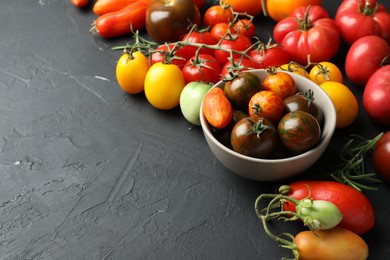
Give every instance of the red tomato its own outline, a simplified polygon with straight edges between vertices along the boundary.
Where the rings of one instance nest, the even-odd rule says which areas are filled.
[[[289,63],[291,60],[290,55],[282,46],[275,44],[269,44],[267,45],[259,45],[259,47],[258,48],[251,51],[250,56],[251,58],[260,64],[260,68],[267,68],[271,66],[276,67]]]
[[[376,0],[344,0],[340,5],[337,10],[335,18],[335,21],[339,28],[341,36],[346,43],[350,45],[358,39],[367,35],[377,35],[385,39],[390,45],[390,14],[386,8]]]
[[[215,83],[219,81],[219,74],[221,70],[220,65],[216,58],[210,55],[206,54],[200,54],[197,56],[195,56],[188,60],[182,69],[183,74],[186,84],[190,82],[199,81],[207,83]]]
[[[229,33],[233,35],[237,34],[236,33],[236,31],[230,24],[223,22],[222,23],[218,23],[213,26],[210,31],[210,32],[217,40],[218,41],[222,38]]]
[[[264,89],[272,91],[280,95],[282,99],[284,99],[296,93],[297,89],[294,78],[289,74],[286,72],[277,72],[276,70],[270,69],[271,70],[267,70],[269,74],[263,81]]]
[[[81,8],[85,6],[89,3],[89,0],[71,0],[71,3],[76,7]]]
[[[212,33],[208,31],[201,31],[203,32],[196,31],[192,31],[184,35],[181,41],[185,42],[203,44],[208,45],[212,45],[217,44],[218,40],[214,37]],[[195,55],[196,51],[197,51],[198,47],[192,46],[184,46],[181,48],[184,48],[186,53],[187,53],[191,54],[190,58]],[[203,47],[199,50],[199,53],[209,54],[210,55],[214,55],[214,49]]]
[[[289,196],[295,199],[311,198],[317,200],[326,200],[335,204],[343,215],[343,218],[338,226],[345,228],[357,234],[363,234],[372,228],[375,223],[374,209],[371,203],[364,194],[347,185],[333,181],[299,181],[289,184],[290,190]],[[289,202],[288,202],[283,205],[284,210],[295,211],[295,205]]]
[[[390,55],[390,45],[383,38],[373,35],[361,37],[352,44],[347,53],[345,64],[345,71],[348,78],[354,83],[363,88],[372,74],[378,69],[379,69],[384,58]]]
[[[255,26],[253,22],[251,20],[247,19],[239,19],[233,26],[233,27],[238,33],[242,34],[248,38],[249,39],[251,39],[255,34]]]
[[[390,102],[389,104],[390,96],[390,65],[387,65],[377,70],[369,79],[364,90],[363,95],[363,105],[367,113],[371,119],[378,123],[386,125],[390,125]]]
[[[199,10],[206,4],[206,0],[192,0],[193,3],[197,6]]]
[[[204,24],[207,26],[213,27],[215,25],[219,23],[228,23],[234,20],[234,18],[233,13],[229,5],[213,5],[206,10],[203,17]]]
[[[186,64],[187,60],[191,58],[193,55],[193,53],[191,49],[189,49],[181,47],[176,47],[175,49],[175,44],[164,44],[159,46],[158,46],[152,54],[151,57],[151,64],[154,64],[160,62],[166,62],[166,58],[167,60],[166,54],[168,54],[168,59],[172,58],[171,59],[171,62],[169,62],[178,66],[181,68]]]
[[[390,155],[390,131],[388,131],[379,139],[375,146],[373,154],[373,164],[376,171],[384,180],[390,183],[390,159],[389,161]]]
[[[233,78],[240,72],[241,72],[252,69],[259,69],[260,67],[258,63],[252,60],[245,58],[236,58],[232,60],[234,61],[229,61],[225,63],[221,70],[220,77],[221,80],[228,80]]]
[[[308,7],[304,6],[296,9],[291,16],[282,20],[275,25],[273,33],[275,41],[284,47],[294,61],[304,65],[308,64],[308,55],[310,55],[310,60],[313,62],[318,62],[330,60],[338,51],[340,43],[340,38],[338,28],[333,19],[329,18],[327,11],[322,6],[314,6]],[[306,8],[310,8],[308,12]]]
[[[220,49],[215,50],[214,55],[218,60],[220,62],[221,66],[224,66],[226,62],[228,62],[230,57],[231,58],[239,58],[243,55],[235,52],[241,52],[248,51],[252,44],[250,40],[246,37],[240,34],[236,34],[238,35],[228,35],[223,39],[219,42],[220,46]],[[230,52],[233,51],[232,53]]]
[[[225,95],[223,89],[217,87],[213,87],[210,91],[206,93],[203,100],[202,111],[206,119],[210,125],[218,129],[222,129],[228,126],[231,121],[233,117],[233,109],[231,104]]]
[[[253,95],[250,100],[248,106],[248,113],[251,117],[254,113],[259,116],[262,116],[268,119],[273,123],[279,121],[283,114],[284,108],[283,100],[279,95],[272,91],[262,90]]]

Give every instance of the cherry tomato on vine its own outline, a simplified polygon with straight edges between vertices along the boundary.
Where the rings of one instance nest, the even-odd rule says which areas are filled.
[[[137,52],[130,53],[124,52],[121,56],[118,61],[116,67],[116,75],[117,81],[120,87],[126,92],[132,94],[136,94],[140,93],[144,91],[144,82],[147,72],[149,68],[149,64],[148,60],[142,52],[136,51]]]
[[[183,42],[195,43],[200,44],[209,45],[213,45],[218,43],[218,41],[211,32],[207,31],[190,31],[189,33],[185,34],[181,40]],[[185,53],[191,54],[189,58],[190,58],[195,55],[195,54],[199,47],[193,46],[183,46],[181,47]],[[202,46],[199,50],[200,55],[201,54],[205,54],[214,55],[214,49],[203,47]]]
[[[359,107],[358,102],[355,96],[351,90],[346,86],[340,83],[336,82],[323,82],[320,86],[328,95],[331,99],[335,107],[337,119],[336,120],[336,128],[344,128],[350,125],[354,122],[358,115],[358,111]]]
[[[220,46],[220,48],[215,50],[214,55],[218,60],[220,62],[221,66],[224,66],[226,62],[228,62],[230,57],[231,58],[239,58],[243,55],[241,54],[236,52],[239,52],[249,51],[250,48],[252,44],[250,40],[246,37],[240,34],[236,34],[238,35],[227,35],[219,42]]]
[[[170,58],[170,63],[174,64],[180,67],[181,68],[184,66],[188,59],[192,57],[193,53],[191,49],[187,49],[182,47],[175,47],[175,44],[164,44],[159,46],[152,52],[151,57],[151,64],[154,64],[160,62],[166,63]],[[171,56],[173,57],[167,57],[166,55]]]
[[[374,148],[373,156],[372,158],[374,167],[377,173],[384,180],[389,183],[390,183],[390,159],[389,161],[390,155],[390,131],[388,131],[379,139]]]
[[[152,65],[149,69],[147,73],[145,78],[144,89],[145,95],[150,104],[159,109],[166,110],[172,109],[179,105],[180,99],[180,95],[185,85],[185,81],[182,72],[178,66],[174,64],[166,64],[159,62]]]
[[[255,34],[255,27],[254,23],[251,20],[243,18],[238,20],[234,23],[233,27],[238,33],[242,34],[248,38],[249,39],[251,39]]]
[[[207,54],[200,54],[194,56],[183,66],[182,70],[183,74],[186,84],[190,82],[198,81],[206,83],[215,83],[219,81],[219,76],[221,68],[219,63],[215,57]]]
[[[302,111],[294,111],[286,114],[281,118],[277,127],[278,136],[283,146],[290,152],[294,154],[300,154],[305,152],[316,146],[319,143],[321,135],[321,129],[319,124],[317,120],[310,114],[306,112]]]
[[[223,23],[218,23],[213,26],[210,31],[210,33],[214,36],[217,41],[221,40],[222,38],[229,34],[234,35],[237,33],[233,26],[229,25],[231,24],[229,23],[221,22]]]
[[[290,55],[289,54],[282,46],[274,44],[266,44],[268,45],[262,44],[264,45],[259,45],[259,47],[258,48],[251,51],[250,56],[252,59],[260,64],[260,68],[267,68],[271,66],[276,67],[278,67],[288,63],[291,61]]]
[[[282,99],[284,99],[291,95],[295,94],[297,90],[296,84],[294,79],[291,75],[286,72],[281,71],[277,71],[276,69],[272,67],[267,70],[268,74],[268,75],[263,81],[263,83],[265,90],[269,90],[274,92],[280,95]]]
[[[343,83],[343,77],[342,73],[338,67],[333,63],[324,61],[314,65],[310,71],[309,73],[310,79],[319,85],[327,81],[332,81],[336,82]]]
[[[310,79],[310,75],[309,74],[304,67],[296,63],[288,63],[281,65],[279,68],[282,70],[288,71],[296,74],[307,78]]]
[[[279,121],[283,114],[284,109],[284,105],[281,96],[272,91],[262,90],[253,95],[250,100],[248,104],[248,113],[251,117],[254,114],[260,116],[262,116],[268,119],[273,123],[275,123]]]
[[[258,63],[252,60],[245,58],[236,58],[232,60],[230,60],[222,67],[220,75],[220,79],[223,80],[229,80],[235,77],[239,72],[243,72],[247,70],[254,69],[259,69],[260,67]]]
[[[241,154],[257,158],[266,158],[271,155],[277,144],[277,135],[275,127],[271,121],[264,117],[261,117],[256,115],[252,115],[252,116],[244,118],[238,121],[234,126],[231,133],[231,145],[233,150]]]
[[[220,23],[228,23],[234,20],[233,12],[232,12],[231,8],[227,5],[213,5],[208,8],[205,12],[203,17],[203,21],[206,26],[208,26],[212,27],[217,24]]]

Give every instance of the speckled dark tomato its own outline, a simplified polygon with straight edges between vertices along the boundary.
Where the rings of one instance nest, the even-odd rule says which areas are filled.
[[[226,96],[232,104],[234,108],[246,110],[248,105],[249,101],[253,95],[264,88],[261,83],[260,79],[253,73],[240,73],[237,77],[230,81],[226,82],[224,87],[224,91]]]
[[[318,122],[313,116],[306,112],[302,111],[293,111],[295,112],[290,112],[283,116],[278,125],[277,130],[280,140],[283,146],[289,151],[294,154],[299,154],[308,151],[319,143],[321,134],[321,130],[320,126]]]
[[[257,158],[268,158],[272,153],[277,145],[277,132],[275,127],[272,122],[265,118],[256,115],[252,115],[252,116],[244,118],[238,121],[233,128],[231,134],[231,146],[233,150],[241,154]]]
[[[315,117],[319,123],[320,124],[322,123],[323,119],[323,111],[316,105],[315,101],[314,92],[310,89],[304,93],[300,93],[295,95],[292,95],[288,97],[283,100],[284,104],[284,114],[287,114],[288,112],[299,111],[303,111],[307,112]]]

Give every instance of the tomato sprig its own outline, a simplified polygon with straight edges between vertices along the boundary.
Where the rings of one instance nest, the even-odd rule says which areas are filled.
[[[366,154],[372,152],[376,144],[383,134],[382,132],[372,139],[366,139],[360,136],[356,135],[351,135],[352,138],[345,144],[340,152],[340,157],[343,162],[327,173],[335,180],[335,181],[346,184],[354,188],[359,191],[366,190],[377,190],[377,188],[363,183],[368,182],[379,183],[383,182],[377,178],[375,173],[365,173],[365,169],[364,158]],[[355,139],[358,139],[356,144]]]

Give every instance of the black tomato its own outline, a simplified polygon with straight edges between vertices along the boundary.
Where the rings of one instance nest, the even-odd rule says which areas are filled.
[[[321,135],[321,129],[319,124],[315,117],[308,113],[303,111],[293,111],[295,112],[290,112],[283,116],[278,125],[277,130],[279,138],[283,146],[290,152],[294,154],[299,154],[308,151],[319,143]]]
[[[314,97],[314,92],[310,89],[303,93],[299,93],[295,95],[290,96],[284,99],[284,114],[295,111],[303,111],[307,112],[316,118],[320,125],[321,123],[322,125],[323,117],[323,111],[316,105]]]
[[[224,89],[224,93],[231,103],[233,107],[237,109],[246,110],[250,99],[254,94],[264,89],[264,88],[259,78],[255,74],[247,72],[248,73],[241,73],[236,77],[232,80],[225,83]]]
[[[243,118],[248,117],[248,114],[242,111],[238,110],[233,110],[233,116],[231,121],[227,127],[222,129],[211,129],[213,130],[213,134],[216,139],[224,145],[229,148],[231,148],[231,132],[234,126],[237,122]]]
[[[199,25],[201,21],[201,16],[198,8],[192,0],[152,0],[147,9],[146,14],[146,29],[151,38],[158,43],[175,42],[185,35],[189,30],[191,25]]]
[[[278,143],[277,132],[275,127],[272,122],[265,118],[256,115],[252,115],[252,116],[244,118],[238,121],[233,128],[231,134],[231,145],[233,150],[241,154],[257,158],[267,158],[271,155]]]

